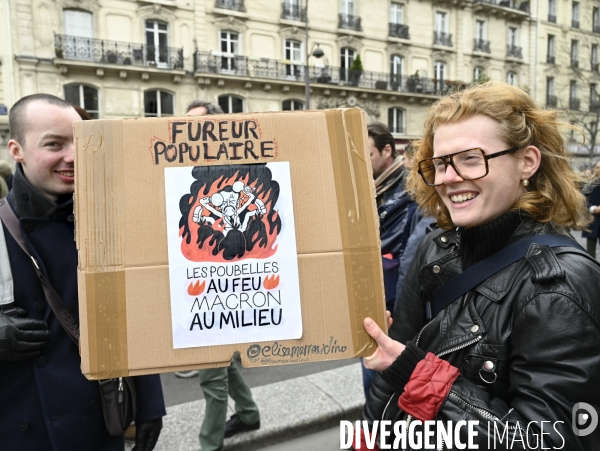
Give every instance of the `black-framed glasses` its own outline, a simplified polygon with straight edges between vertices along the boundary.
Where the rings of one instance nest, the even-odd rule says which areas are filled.
[[[476,180],[484,177],[489,173],[488,160],[518,151],[520,147],[514,147],[509,149],[490,154],[486,154],[481,148],[470,149],[443,156],[426,159],[419,162],[418,171],[425,183],[429,186],[438,186],[442,185],[447,167],[451,165],[456,173],[464,180]]]

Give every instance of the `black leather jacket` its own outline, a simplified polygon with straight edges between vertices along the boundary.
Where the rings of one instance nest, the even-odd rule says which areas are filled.
[[[426,236],[415,256],[406,280],[415,282],[405,284],[395,311],[390,337],[402,343],[412,340],[424,351],[433,353],[460,369],[460,375],[453,384],[435,419],[445,421],[478,420],[476,443],[480,449],[529,449],[600,450],[600,427],[585,437],[576,435],[572,427],[574,405],[580,402],[589,403],[600,415],[600,267],[586,254],[573,248],[555,248],[533,245],[527,257],[500,271],[427,322],[424,304],[442,285],[462,271],[459,230],[438,230]],[[363,420],[403,419],[396,400],[405,387],[391,387],[377,374],[363,413]],[[543,225],[526,219],[517,228],[507,245],[530,235],[560,233],[550,224]],[[510,440],[499,441],[506,427]],[[512,443],[512,437],[518,427],[523,428]],[[522,447],[520,434],[528,447]]]

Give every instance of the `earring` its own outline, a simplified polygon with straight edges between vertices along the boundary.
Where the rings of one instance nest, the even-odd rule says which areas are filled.
[[[522,179],[522,183],[524,187],[527,187],[529,185],[529,181],[528,179],[524,179],[523,181]]]

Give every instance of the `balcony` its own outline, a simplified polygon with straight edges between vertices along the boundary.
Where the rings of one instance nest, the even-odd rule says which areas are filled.
[[[579,61],[576,59],[571,59],[571,60],[570,64],[571,68],[578,68],[579,66]]]
[[[580,28],[580,22],[577,20],[572,20],[572,28]]]
[[[485,40],[478,39],[474,39],[474,52],[476,52],[491,53],[490,46],[490,42]]]
[[[306,8],[302,8],[301,5],[284,2],[282,5],[282,10],[281,19],[291,20],[296,21],[302,22],[306,22]]]
[[[508,18],[524,18],[528,16],[530,11],[530,2],[527,0],[518,1],[514,0],[472,0],[476,11],[481,10],[486,10],[492,12],[498,12],[502,11],[504,14],[508,13],[510,17]]]
[[[569,103],[569,109],[573,111],[578,111],[580,108],[580,99],[574,98],[570,98]]]
[[[507,45],[507,57],[512,58],[521,59],[523,58],[522,53],[522,47],[519,46]]]
[[[451,34],[444,32],[435,31],[434,34],[434,45],[438,45],[451,47],[453,46],[452,39],[452,34]]]
[[[556,15],[553,15],[549,14],[548,17],[548,22],[555,23],[557,22],[557,18]]]
[[[361,24],[361,18],[357,16],[347,14],[339,13],[338,29],[346,29],[361,32],[363,31]]]
[[[547,95],[546,98],[546,105],[547,107],[556,108],[558,103],[557,100],[557,96],[553,95]]]
[[[223,9],[236,11],[241,12],[246,12],[246,8],[244,4],[244,0],[216,0],[214,7],[219,9]]]
[[[400,38],[409,40],[410,38],[409,31],[409,27],[406,25],[393,23],[389,23],[389,36],[392,37]]]
[[[153,45],[131,43],[80,37],[63,35],[55,35],[55,52],[56,58],[106,64],[113,64],[127,66],[137,66],[176,70],[183,70],[183,48],[157,47]]]
[[[403,76],[395,74],[367,71],[357,72],[345,68],[329,66],[322,68],[310,66],[308,71],[309,83],[343,87],[347,86],[365,89],[372,89],[403,93],[410,93],[439,96],[465,88],[467,84],[459,81],[437,80],[415,76]],[[256,59],[239,55],[234,57],[214,55],[209,52],[197,51],[194,56],[194,68],[196,77],[206,74],[220,76],[235,76],[253,79],[276,80],[283,83],[296,82],[301,86],[305,83],[306,66],[273,59]]]
[[[547,63],[552,64],[556,64],[556,60],[554,55],[547,55]]]

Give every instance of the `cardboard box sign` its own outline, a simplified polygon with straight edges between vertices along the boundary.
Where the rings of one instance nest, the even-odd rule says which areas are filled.
[[[261,366],[348,358],[371,355],[376,345],[364,331],[362,320],[370,315],[385,329],[385,309],[377,220],[364,112],[357,109],[318,111],[75,122],[76,160],[76,238],[79,255],[78,281],[80,310],[82,371],[90,379],[135,375],[227,365],[234,352],[239,350],[244,366]]]

